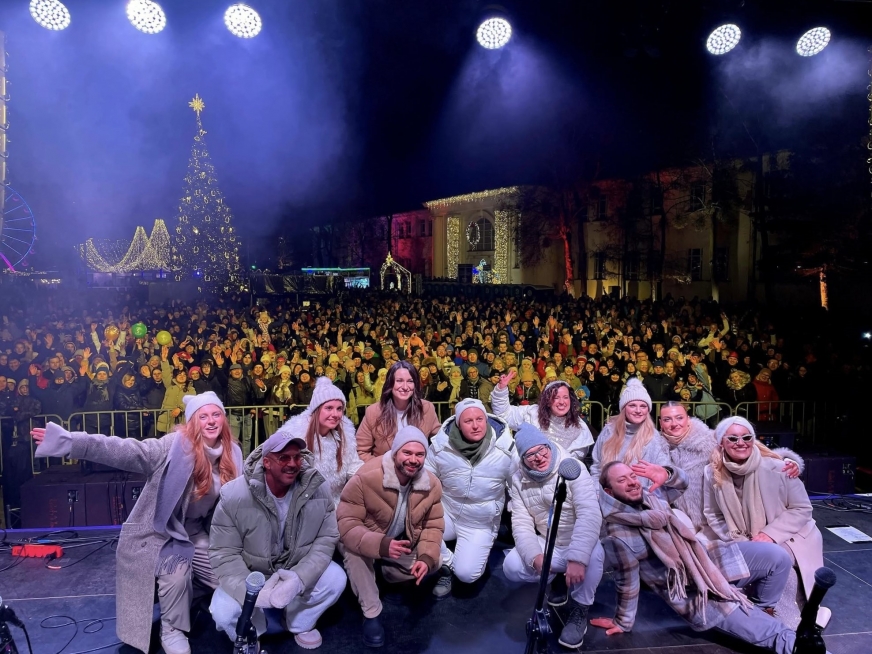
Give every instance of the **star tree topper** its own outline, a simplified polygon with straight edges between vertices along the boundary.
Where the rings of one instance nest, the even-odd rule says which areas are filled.
[[[205,106],[204,101],[200,98],[198,92],[194,98],[190,103],[189,101],[189,106],[196,112],[198,120],[200,117],[200,112],[204,110]]]

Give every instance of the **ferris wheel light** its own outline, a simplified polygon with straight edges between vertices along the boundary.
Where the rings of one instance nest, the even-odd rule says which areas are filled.
[[[497,17],[485,20],[479,27],[476,34],[477,41],[483,47],[487,49],[498,49],[503,47],[510,41],[512,34],[512,29],[510,24],[506,19]]]
[[[807,57],[813,56],[823,51],[827,46],[831,38],[831,31],[825,27],[815,27],[804,33],[797,43],[796,47],[796,51],[800,56]]]
[[[155,34],[160,32],[166,27],[166,15],[159,5],[151,0],[130,0],[127,5],[126,10],[127,16],[132,25],[141,31],[147,34]]]
[[[740,28],[734,24],[726,24],[718,27],[710,34],[707,40],[706,45],[707,50],[712,54],[717,55],[722,55],[727,53],[734,49],[738,44],[742,36]]]
[[[252,8],[242,3],[237,3],[229,7],[224,14],[225,25],[232,34],[240,38],[252,38],[258,35],[262,28],[262,22],[258,13]]]
[[[42,27],[50,30],[57,31],[62,30],[69,26],[71,19],[70,13],[64,4],[58,0],[31,0],[29,8],[32,18]]]

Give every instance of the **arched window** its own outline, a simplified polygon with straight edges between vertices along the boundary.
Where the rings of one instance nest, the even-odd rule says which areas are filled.
[[[485,217],[481,217],[477,221],[470,223],[467,229],[467,239],[469,247],[468,252],[490,252],[494,251],[494,230],[492,221]]]

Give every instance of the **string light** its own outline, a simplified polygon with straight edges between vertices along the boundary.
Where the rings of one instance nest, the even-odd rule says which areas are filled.
[[[92,271],[107,273],[127,273],[170,269],[171,253],[170,238],[164,220],[156,219],[150,236],[146,235],[144,228],[140,226],[136,228],[134,236],[130,242],[120,241],[106,241],[89,239],[83,244],[77,246],[80,254]]]
[[[401,291],[403,286],[402,279],[406,281],[405,288],[407,293],[411,292],[411,272],[393,259],[391,253],[389,252],[385,261],[381,267],[380,271],[381,289],[386,291],[385,281],[385,277],[388,271],[392,270],[400,282]]]
[[[494,231],[495,245],[493,271],[495,275],[494,283],[500,283],[508,281],[509,277],[509,267],[508,263],[509,255],[510,222],[508,211],[496,210],[494,213]]]
[[[460,224],[460,216],[449,216],[447,220],[447,262],[448,268],[446,272],[446,277],[452,279],[457,279],[458,275],[459,258]]]
[[[132,25],[142,32],[149,34],[155,34],[160,32],[166,27],[166,16],[161,7],[156,3],[151,0],[130,0],[127,5],[126,10],[127,16]]]
[[[31,0],[29,8],[31,16],[41,27],[55,31],[62,30],[69,26],[71,19],[70,13],[64,4],[58,0]]]
[[[225,25],[232,34],[240,38],[252,38],[258,35],[262,28],[262,22],[258,13],[250,7],[242,3],[231,5],[226,11],[224,17]]]
[[[444,208],[466,203],[476,202],[502,196],[517,194],[519,189],[515,186],[465,194],[423,203],[427,209],[433,209]]]

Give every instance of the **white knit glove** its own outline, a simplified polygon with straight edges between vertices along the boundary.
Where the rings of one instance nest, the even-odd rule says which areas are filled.
[[[270,597],[270,602],[273,608],[285,608],[292,600],[303,592],[303,584],[298,575],[290,570],[280,569],[274,576],[281,578],[275,586]]]
[[[277,585],[281,580],[278,574],[273,574],[266,582],[261,590],[259,591],[255,605],[258,608],[272,608],[271,597]]]

